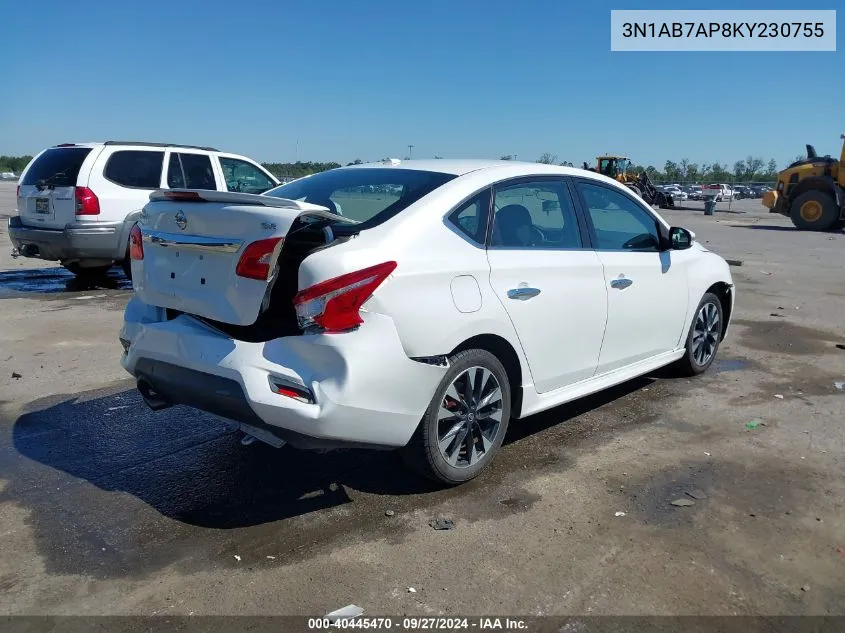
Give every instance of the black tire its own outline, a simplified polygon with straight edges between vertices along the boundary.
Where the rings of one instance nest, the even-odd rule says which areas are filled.
[[[825,192],[817,190],[810,190],[796,197],[792,202],[790,208],[790,216],[794,225],[800,230],[821,231],[828,231],[835,227],[839,220],[839,210],[833,197]]]
[[[718,296],[707,291],[702,298],[695,311],[686,340],[684,356],[676,362],[674,368],[678,375],[690,377],[704,373],[710,366],[718,353],[724,324],[724,309]],[[709,314],[709,310],[704,312],[706,306],[714,307],[717,318],[716,322],[708,326],[707,316],[704,317],[710,341],[714,337],[712,353],[704,359],[697,353],[699,349],[696,344],[700,330],[699,318],[704,314]]]
[[[401,452],[407,464],[423,476],[451,486],[472,480],[490,465],[500,448],[508,428],[511,402],[511,389],[505,368],[495,355],[483,349],[469,349],[450,357],[450,366],[440,383],[428,408],[411,440]],[[478,368],[488,371],[496,381],[500,393],[498,403],[495,396],[487,405],[476,409],[475,405],[489,394],[484,389],[492,386],[489,377],[481,381],[481,393],[463,400],[466,393],[466,377],[472,368],[472,378],[478,379]],[[440,447],[441,435],[445,436],[456,427],[460,428],[445,447],[445,452],[455,456],[455,463],[450,464]],[[501,414],[497,427],[492,428],[496,416],[488,417],[484,414],[498,410]],[[441,407],[446,414],[454,408],[455,415],[441,421]],[[476,448],[472,454],[476,461],[465,459],[470,453],[470,446]],[[465,430],[468,424],[472,431],[472,445]],[[446,396],[452,388],[460,400]],[[449,410],[440,406],[448,403]],[[485,438],[488,443],[483,451]],[[459,441],[462,434],[466,439]],[[471,406],[464,406],[468,400]]]
[[[67,263],[62,264],[64,268],[79,278],[96,278],[105,276],[111,268],[111,265],[90,267],[82,267],[75,263]]]

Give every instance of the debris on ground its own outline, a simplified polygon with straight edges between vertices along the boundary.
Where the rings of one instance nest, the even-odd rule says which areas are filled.
[[[801,590],[805,592],[809,592],[810,591],[810,587],[809,585],[805,585],[801,587]]]
[[[12,374],[12,378],[14,379],[18,379],[22,378],[22,375],[17,372],[13,371]]]
[[[687,491],[686,494],[693,499],[698,500],[702,500],[707,498],[706,493],[698,489],[692,489],[694,490]]]
[[[450,519],[442,518],[434,519],[429,522],[429,526],[436,530],[450,530],[454,528],[454,522]]]
[[[785,315],[778,313],[774,312],[769,314],[772,317],[784,317]]]
[[[267,555],[266,558],[269,560],[275,560],[276,557],[271,555]]]
[[[234,557],[236,560],[240,562],[241,560],[241,556],[237,555],[234,555]]]
[[[671,505],[678,507],[687,507],[695,505],[695,501],[685,498],[680,498],[671,502]]]
[[[726,259],[726,264],[727,262],[729,266],[738,266],[736,267],[742,266],[743,262],[743,260],[731,259]]]
[[[755,418],[745,423],[745,428],[749,430],[755,429],[762,425],[766,425],[759,418]]]
[[[768,275],[772,275],[773,273],[763,270],[759,271],[763,274]]]
[[[774,397],[778,399],[784,399],[784,396],[781,394],[775,394]]]
[[[385,512],[385,516],[389,517],[393,517],[395,514],[396,513],[392,510],[386,510]]]
[[[709,457],[710,455],[711,457],[711,453],[706,451],[705,450],[704,455]]]
[[[845,382],[841,381],[838,381],[833,383],[835,388],[840,391],[841,391],[845,390]]]
[[[836,344],[835,347],[841,350],[845,350],[845,344]]]
[[[408,587],[407,591],[409,592],[407,593],[417,593],[417,590],[413,587]]]
[[[618,511],[616,512],[615,513],[615,517],[625,517],[626,515],[626,513],[622,511]]]
[[[364,609],[354,604],[351,604],[326,614],[326,618],[332,623],[361,616],[364,612]]]

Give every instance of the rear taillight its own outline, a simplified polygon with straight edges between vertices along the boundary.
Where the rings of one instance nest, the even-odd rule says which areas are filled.
[[[301,291],[295,296],[294,301],[299,327],[306,331],[318,329],[328,333],[336,333],[353,329],[363,322],[359,312],[362,306],[384,280],[397,268],[396,261],[389,261],[319,283]]]
[[[100,215],[100,208],[98,199],[92,190],[86,187],[75,187],[75,194],[76,208],[75,215]]]
[[[20,186],[19,184],[16,188],[16,197],[20,198]]]
[[[268,280],[275,257],[283,243],[283,238],[277,237],[257,241],[249,244],[243,253],[236,268],[236,274],[242,277],[264,281]]]
[[[129,239],[129,255],[131,260],[143,260],[144,256],[141,230],[138,224],[134,224],[130,232]]]

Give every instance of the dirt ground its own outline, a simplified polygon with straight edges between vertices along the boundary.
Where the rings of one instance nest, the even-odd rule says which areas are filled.
[[[733,328],[712,371],[693,381],[655,375],[512,424],[502,455],[482,478],[456,489],[440,490],[408,473],[395,454],[352,451],[317,455],[240,443],[230,423],[181,407],[153,414],[144,407],[119,364],[118,331],[131,286],[117,270],[100,287],[82,287],[54,264],[12,257],[4,219],[14,212],[14,185],[0,184],[0,495],[0,612],[7,614],[323,614],[353,602],[369,615],[434,614],[568,615],[573,614],[845,614],[845,392],[834,383],[845,382],[844,235],[797,232],[787,219],[767,214],[756,200],[721,205],[716,217],[703,216],[700,203],[664,215],[674,223],[692,229],[706,246],[732,260],[738,296]],[[441,516],[455,521],[453,530],[433,531],[428,521]],[[691,507],[675,507],[672,500],[695,500]]]

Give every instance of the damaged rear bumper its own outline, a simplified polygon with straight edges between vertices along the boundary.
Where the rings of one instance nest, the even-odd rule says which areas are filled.
[[[272,432],[275,436],[298,448],[327,448],[347,446],[396,448],[408,444],[447,368],[408,359],[391,318],[373,313],[363,314],[365,322],[358,330],[342,334],[293,336],[262,343],[238,341],[185,314],[167,321],[164,310],[146,305],[135,296],[127,307],[121,336],[126,350],[121,361],[123,367],[145,385],[156,397],[169,404],[183,404]]]

